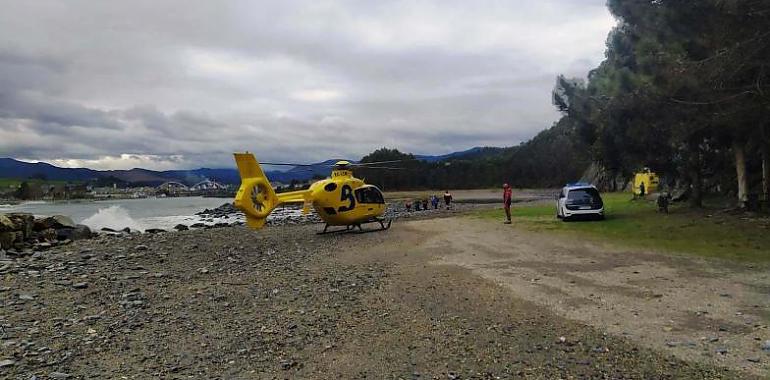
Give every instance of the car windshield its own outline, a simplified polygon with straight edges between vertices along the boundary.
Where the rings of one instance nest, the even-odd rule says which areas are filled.
[[[567,197],[567,203],[573,205],[596,205],[598,206],[602,204],[600,196],[597,190],[593,188],[586,188],[582,189],[578,189],[570,190]]]

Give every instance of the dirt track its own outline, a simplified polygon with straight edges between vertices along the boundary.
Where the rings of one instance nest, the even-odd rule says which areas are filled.
[[[766,321],[746,326],[743,318],[755,318],[761,308],[749,309],[758,286],[768,282],[753,269],[720,267],[707,263],[692,265],[687,261],[651,254],[633,254],[585,245],[572,249],[552,237],[527,233],[497,223],[456,217],[439,219],[398,222],[386,233],[316,237],[317,226],[270,228],[256,233],[240,227],[95,240],[0,264],[3,285],[0,289],[2,336],[0,375],[10,378],[189,378],[253,379],[272,378],[439,378],[644,378],[751,378],[767,374],[767,354],[749,349],[754,336],[766,339]],[[689,307],[682,297],[691,283],[705,287],[728,283],[724,298],[711,289],[691,294],[713,304],[702,317],[679,319]],[[685,344],[668,347],[664,342],[709,331],[713,319],[718,342],[691,337],[696,347]],[[675,285],[659,290],[647,277],[665,275]],[[631,309],[640,315],[637,323],[624,323]],[[728,352],[724,355],[707,352],[723,343]],[[743,309],[741,317],[728,318],[733,306]],[[759,357],[759,364],[739,360],[749,354]],[[713,270],[726,280],[711,282]],[[671,331],[658,321],[671,320]]]
[[[624,336],[649,348],[672,353],[683,359],[728,367],[766,375],[770,374],[770,355],[762,350],[762,343],[770,337],[770,267],[747,264],[740,264],[608,247],[556,237],[551,234],[538,234],[495,223],[454,218],[435,223],[413,223],[414,234],[430,236],[418,249],[435,256],[434,264],[460,266],[511,290],[514,296],[544,306],[559,315],[588,324],[618,336]]]

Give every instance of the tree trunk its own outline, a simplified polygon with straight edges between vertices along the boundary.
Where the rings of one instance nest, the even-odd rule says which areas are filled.
[[[768,136],[768,127],[767,123],[764,123],[760,128],[760,139],[759,144],[761,156],[762,168],[762,194],[766,205],[770,206],[770,136]]]
[[[702,186],[703,188],[701,171],[702,167],[701,160],[699,142],[697,139],[691,139],[688,144],[690,157],[687,161],[687,169],[690,181],[690,192],[689,203],[691,208],[702,208],[702,201],[703,195]]]
[[[770,150],[766,141],[761,141],[760,144],[762,164],[762,190],[764,197],[765,202],[770,202]]]
[[[691,173],[691,195],[689,199],[689,203],[691,208],[702,208],[702,200],[703,196],[702,191],[702,180],[700,170],[696,170]]]
[[[735,164],[737,177],[738,195],[739,208],[746,208],[748,200],[748,180],[746,170],[745,150],[745,146],[742,142],[734,141],[733,144],[733,150],[735,157]]]

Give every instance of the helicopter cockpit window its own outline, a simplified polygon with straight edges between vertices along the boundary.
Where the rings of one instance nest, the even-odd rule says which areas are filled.
[[[362,187],[355,190],[356,200],[360,203],[367,203],[384,204],[384,198],[381,192],[377,189],[373,187]]]

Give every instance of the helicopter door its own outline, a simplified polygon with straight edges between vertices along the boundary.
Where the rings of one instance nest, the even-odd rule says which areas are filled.
[[[382,194],[378,188],[373,186],[362,186],[355,190],[355,196],[358,203],[365,204],[385,204],[384,198]]]

